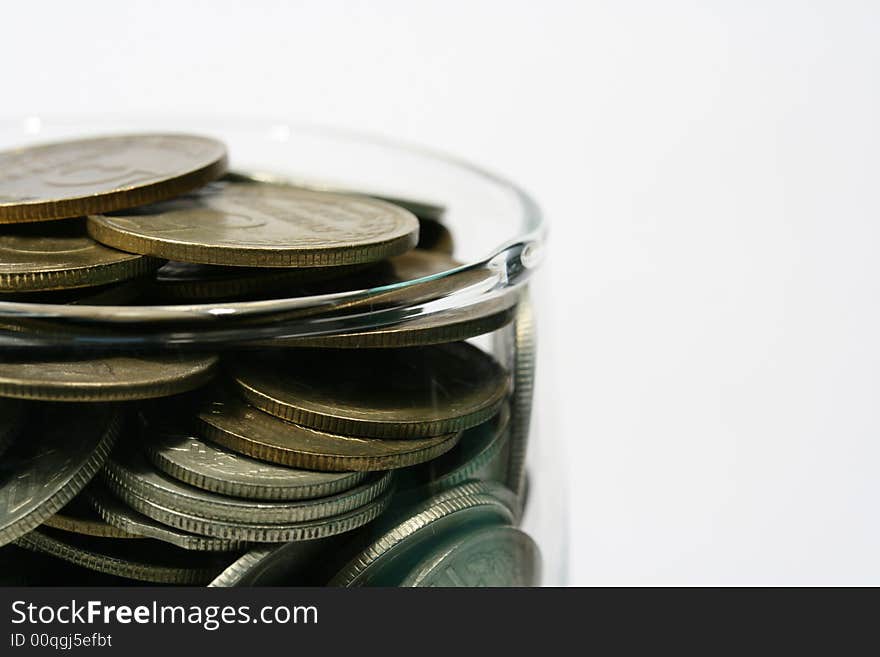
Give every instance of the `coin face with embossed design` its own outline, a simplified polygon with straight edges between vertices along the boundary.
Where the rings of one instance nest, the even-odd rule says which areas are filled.
[[[3,456],[3,467],[0,471],[0,545],[4,545],[33,529],[68,503],[88,482],[103,464],[120,430],[122,419],[118,408],[106,405],[51,405],[42,409],[23,430],[23,437]]]
[[[143,275],[156,269],[162,264],[162,260],[128,253],[107,247],[88,237],[80,220],[49,225],[33,224],[5,228],[0,235],[0,293],[17,293],[72,289],[103,285]]]
[[[372,262],[403,253],[415,246],[418,238],[418,222],[414,215],[402,208],[378,200],[304,190],[277,184],[224,182],[215,184],[187,197],[111,215],[89,216],[88,232],[100,242],[125,251],[190,263],[258,267],[324,267]]]
[[[218,360],[217,356],[170,355],[152,356],[110,356],[92,359],[22,360],[5,357],[0,358],[0,397],[53,401],[91,402],[96,401],[118,401],[162,397],[194,389],[209,381],[216,371]]]
[[[448,540],[436,548],[416,566],[400,585],[410,587],[529,587],[539,584],[541,567],[539,550],[534,541],[524,532],[509,526],[496,525],[469,531]]]
[[[352,560],[332,579],[330,585],[351,587],[358,586],[389,586],[398,584],[407,575],[406,564],[423,557],[440,536],[448,535],[478,524],[512,524],[513,512],[509,505],[491,492],[494,487],[487,482],[470,482],[439,494],[404,515],[392,520],[378,539]]]
[[[178,134],[144,134],[93,138],[47,144],[0,152],[0,223],[40,221],[113,211],[163,200],[195,189],[225,173],[227,161],[225,146],[219,141],[206,137]]]

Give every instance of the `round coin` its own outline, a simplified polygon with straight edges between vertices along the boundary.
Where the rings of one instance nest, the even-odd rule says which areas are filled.
[[[126,445],[113,454],[103,470],[105,478],[129,489],[134,493],[167,508],[179,510],[212,520],[266,524],[294,523],[305,522],[342,514],[365,505],[386,492],[391,484],[391,472],[373,475],[354,488],[326,497],[307,500],[285,501],[255,501],[220,495],[187,485],[156,471],[139,449]]]
[[[392,348],[433,345],[459,341],[494,331],[510,323],[515,311],[504,298],[460,308],[455,308],[421,317],[412,320],[367,331],[333,334],[295,338],[283,338],[261,342],[265,346],[336,348],[356,349],[367,348]]]
[[[223,144],[211,138],[178,134],[145,134],[101,137],[39,145],[0,152],[0,224],[50,220],[112,211],[167,199],[193,190],[222,175],[226,168],[226,150]]]
[[[341,434],[390,439],[420,438],[458,431],[480,423],[497,413],[508,390],[508,375],[492,357],[473,345],[460,342],[425,347],[376,351],[297,349],[252,354],[232,360],[230,371],[249,402],[263,411],[303,426]]]
[[[392,493],[387,493],[381,497],[361,507],[343,514],[306,522],[274,524],[222,521],[205,518],[179,510],[166,507],[139,495],[110,476],[106,480],[110,489],[127,504],[138,511],[162,523],[188,532],[228,539],[260,543],[274,543],[294,541],[308,541],[333,536],[354,530],[374,520],[381,515],[390,504]]]
[[[304,469],[336,472],[389,470],[425,462],[446,452],[458,442],[462,432],[457,432],[429,438],[404,441],[356,438],[314,430],[281,420],[251,407],[236,398],[230,396],[209,404],[198,413],[198,430],[208,439],[232,450],[258,459]]]
[[[464,530],[469,527],[494,523],[511,524],[514,516],[508,506],[492,495],[477,493],[473,495],[435,497],[415,510],[411,515],[389,530],[341,570],[329,584],[336,586],[370,586],[397,585],[405,576],[412,561],[421,561],[437,537]]]
[[[111,356],[86,360],[77,359],[44,361],[5,359],[0,363],[0,396],[34,400],[83,402],[132,400],[167,396],[198,388],[214,377],[218,362],[217,356],[165,355],[161,356]]]
[[[479,479],[488,475],[492,465],[501,452],[507,440],[510,415],[509,408],[506,403],[497,416],[482,424],[465,431],[458,445],[452,450],[434,460],[400,472],[401,488],[411,489],[434,494],[450,488],[471,479]]]
[[[142,536],[132,532],[125,531],[104,521],[91,507],[85,498],[85,494],[81,493],[54,515],[48,518],[43,522],[43,526],[67,532],[90,536],[106,538],[142,538]]]
[[[183,550],[174,546],[153,541],[122,541],[110,538],[101,539],[62,533],[48,529],[39,529],[19,538],[16,544],[27,549],[46,554],[95,571],[131,579],[156,583],[184,585],[201,585],[210,582],[236,556],[230,554],[206,555]]]
[[[536,355],[535,331],[533,313],[527,288],[517,308],[515,322],[513,326],[514,338],[514,370],[512,418],[509,445],[507,480],[508,487],[520,496],[521,502],[520,506],[524,508],[526,461],[531,421]]]
[[[185,532],[163,525],[125,505],[112,495],[104,486],[93,484],[85,492],[85,496],[101,518],[115,528],[174,545],[183,549],[199,551],[228,551],[240,549],[247,545],[243,542],[202,536]]]
[[[100,244],[86,235],[81,222],[63,222],[47,226],[43,224],[7,227],[0,234],[0,293],[22,293],[72,289],[99,286],[141,276],[158,268],[163,262],[157,259],[123,252]]]
[[[282,586],[310,586],[324,583],[316,575],[316,564],[326,559],[327,554],[333,554],[340,546],[340,540],[345,540],[345,536],[335,536],[317,540],[292,542],[276,545],[261,545],[247,552],[234,562],[209,584],[209,587]]]
[[[362,472],[346,472],[334,473],[291,468],[261,461],[236,453],[183,432],[149,428],[145,447],[147,455],[157,468],[171,477],[187,484],[222,495],[258,500],[295,500],[330,496],[354,487],[367,476]]]
[[[540,581],[541,562],[539,549],[530,536],[515,528],[502,525],[497,525],[469,531],[459,536],[454,536],[433,550],[423,561],[416,565],[402,583],[403,587],[530,587],[538,585]]]
[[[101,467],[120,431],[122,417],[118,409],[104,405],[47,405],[41,409],[23,430],[23,435],[3,457],[3,467],[0,471],[0,545],[4,545],[23,535],[49,518],[76,496]]]
[[[100,242],[122,250],[184,262],[217,265],[257,267],[326,267],[372,262],[403,253],[416,245],[418,234],[418,220],[409,212],[394,205],[373,199],[310,191],[275,184],[226,182],[216,184],[188,197],[112,215],[89,216],[88,232]]]

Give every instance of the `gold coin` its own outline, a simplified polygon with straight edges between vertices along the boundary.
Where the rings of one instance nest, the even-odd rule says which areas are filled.
[[[418,236],[418,220],[409,211],[379,200],[303,190],[276,184],[223,182],[212,185],[188,197],[112,215],[89,216],[89,233],[98,241],[122,250],[184,262],[218,265],[260,267],[324,267],[372,262],[403,253],[415,246]]]
[[[14,223],[58,219],[112,211],[164,200],[195,189],[217,178],[225,172],[227,161],[225,145],[215,139],[181,134],[144,134],[92,138],[40,145],[0,152],[0,223]]]
[[[383,350],[296,349],[251,353],[231,360],[230,371],[248,401],[261,410],[291,422],[315,429],[348,435],[395,439],[427,437],[462,430],[485,421],[497,413],[503,403],[509,384],[507,373],[493,358],[473,345],[459,342],[434,346]]]
[[[78,495],[62,509],[44,521],[42,525],[67,532],[96,537],[111,538],[142,538],[142,537],[125,531],[107,523],[91,508],[82,495]]]
[[[23,360],[4,357],[0,364],[0,396],[35,400],[81,402],[133,400],[167,396],[194,389],[209,381],[216,372],[218,361],[216,356],[166,356],[110,356],[92,359]]]
[[[86,235],[82,222],[75,221],[49,225],[44,224],[6,227],[0,234],[0,293],[38,292],[99,286],[143,275],[156,269],[162,264],[162,260],[118,251],[96,242]]]
[[[379,471],[404,467],[428,461],[453,448],[460,438],[460,432],[424,439],[402,441],[357,438],[317,431],[284,421],[255,409],[234,397],[222,397],[218,400],[205,406],[198,414],[198,428],[205,438],[247,456],[292,467],[323,471]]]
[[[456,308],[373,330],[318,336],[283,338],[258,343],[267,346],[341,348],[350,349],[411,347],[456,342],[499,329],[512,321],[516,309],[509,306],[511,302],[502,298],[461,308]]]

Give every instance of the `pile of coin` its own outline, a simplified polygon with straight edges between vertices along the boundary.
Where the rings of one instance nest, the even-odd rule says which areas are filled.
[[[540,558],[533,540],[517,527],[525,497],[524,467],[534,363],[531,315],[526,294],[490,296],[430,313],[407,311],[466,286],[488,286],[494,275],[488,268],[465,268],[452,258],[453,240],[436,205],[228,172],[226,147],[214,138],[170,134],[99,137],[0,152],[0,583],[57,584],[366,585],[533,585],[540,580]],[[336,324],[312,304],[289,303],[279,315],[273,302],[328,295]],[[495,331],[509,358],[498,358],[470,339]],[[396,316],[370,326],[350,320],[393,308]],[[186,321],[200,313],[212,319],[213,340]],[[246,322],[225,330],[223,315],[247,314]],[[284,331],[289,316],[300,322],[296,330]]]

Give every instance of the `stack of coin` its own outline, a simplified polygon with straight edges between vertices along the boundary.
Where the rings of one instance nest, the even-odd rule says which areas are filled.
[[[54,584],[99,583],[412,585],[529,585],[539,582],[539,556],[532,540],[515,527],[522,507],[524,459],[533,358],[527,298],[488,296],[424,315],[404,310],[444,297],[462,286],[489,290],[494,272],[453,260],[453,241],[439,205],[298,183],[272,177],[227,173],[227,149],[215,139],[178,134],[99,137],[0,152],[0,516],[0,562],[21,564],[20,580]],[[332,311],[355,317],[389,308],[399,312],[397,321],[324,327],[319,306],[296,309],[316,330],[280,332],[271,313],[209,345],[189,326],[166,321],[161,340],[149,341],[153,318],[200,304],[216,317],[236,313],[236,304],[332,294]],[[514,358],[503,364],[469,339],[506,330]],[[60,322],[53,309],[72,304],[82,307],[74,322]],[[135,317],[122,329],[106,319]]]

